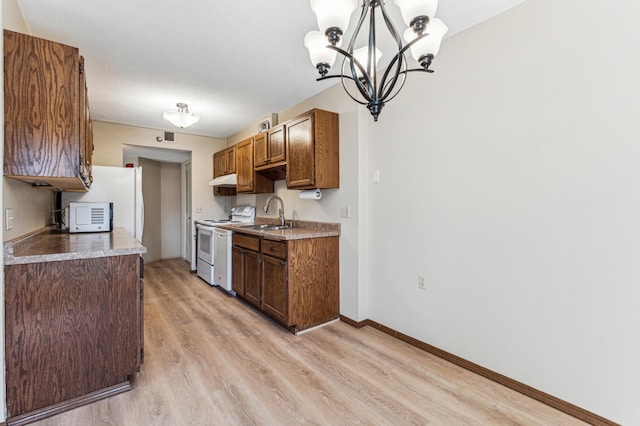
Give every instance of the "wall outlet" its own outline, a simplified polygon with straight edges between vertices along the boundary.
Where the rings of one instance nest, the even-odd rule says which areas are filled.
[[[201,207],[196,207],[196,213],[203,213],[203,208]]]
[[[14,218],[13,213],[13,209],[11,208],[6,208],[5,211],[5,230],[8,231],[13,229],[13,220]]]
[[[426,277],[423,275],[418,275],[417,285],[419,289],[424,290],[426,290]]]
[[[350,206],[346,205],[348,206],[341,206],[340,209],[340,216],[343,218],[350,218]]]

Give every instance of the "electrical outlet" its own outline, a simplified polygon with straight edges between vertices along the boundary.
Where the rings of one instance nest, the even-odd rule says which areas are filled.
[[[422,290],[426,290],[426,277],[423,275],[418,275],[418,288]]]
[[[340,216],[343,218],[350,218],[350,206],[346,205],[348,206],[341,206],[340,209]]]
[[[196,213],[203,213],[203,208],[201,207],[196,207]]]

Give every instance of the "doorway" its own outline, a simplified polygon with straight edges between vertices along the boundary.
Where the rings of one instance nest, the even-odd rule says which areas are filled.
[[[144,261],[148,263],[162,259],[175,258],[185,258],[191,250],[191,245],[184,237],[188,231],[191,235],[190,225],[188,229],[184,224],[191,221],[190,213],[191,191],[190,172],[188,184],[184,181],[185,177],[184,168],[187,163],[190,170],[191,151],[157,148],[129,145],[123,145],[123,164],[132,163],[136,166],[142,167],[142,194],[144,202],[144,226],[142,240],[143,245],[147,248],[147,253],[143,257]]]

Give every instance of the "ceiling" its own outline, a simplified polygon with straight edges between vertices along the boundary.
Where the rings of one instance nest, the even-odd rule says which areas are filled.
[[[174,110],[177,102],[188,103],[190,111],[201,115],[201,121],[187,129],[187,133],[224,138],[260,120],[270,114],[290,107],[335,84],[338,80],[316,82],[317,72],[310,61],[302,40],[308,31],[317,30],[317,25],[308,0],[108,0],[17,0],[32,35],[78,47],[85,58],[92,119],[173,131],[177,130],[161,119],[163,111]],[[441,0],[437,16],[448,25],[450,36],[512,7],[525,0]],[[400,31],[405,28],[394,2],[387,1],[387,8]],[[353,27],[358,11],[351,17]]]

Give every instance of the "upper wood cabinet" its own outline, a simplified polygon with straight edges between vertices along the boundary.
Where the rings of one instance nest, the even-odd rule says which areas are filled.
[[[254,136],[254,164],[255,168],[269,164],[268,147],[268,132],[262,132]]]
[[[254,163],[254,139],[253,137],[240,142],[236,146],[236,166],[237,180],[236,189],[237,193],[269,193],[274,192],[274,184],[272,180],[255,172]]]
[[[229,174],[236,173],[236,146],[234,145],[214,154],[213,159],[213,178]],[[236,195],[236,189],[233,187],[228,187],[214,186],[213,191],[214,195],[226,195],[224,196]]]
[[[271,166],[286,160],[286,126],[283,124],[270,129],[269,131],[260,133],[254,136],[254,167],[259,168],[262,166]]]
[[[87,191],[92,182],[91,169],[93,148],[92,131],[88,105],[83,60],[76,48],[31,36],[4,30],[4,103],[5,109],[4,144],[4,175],[40,186],[46,186],[56,189],[72,191]]]
[[[314,109],[286,123],[286,173],[287,187],[291,189],[339,188],[339,119],[338,114],[318,109]]]
[[[235,145],[225,149],[214,154],[213,165],[214,169],[213,178],[229,174],[236,173],[236,146]]]

